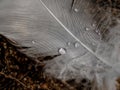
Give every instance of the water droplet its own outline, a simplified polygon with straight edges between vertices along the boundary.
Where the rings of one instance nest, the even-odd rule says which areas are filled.
[[[24,81],[28,80],[26,79],[28,78],[24,78]]]
[[[87,31],[91,30],[87,27],[84,29]]]
[[[73,10],[76,12],[80,11],[76,8]]]
[[[66,54],[66,49],[65,48],[61,48],[57,51],[61,54]]]
[[[100,31],[98,34],[99,35],[101,35]]]
[[[80,46],[78,42],[75,43],[75,48],[79,47]]]
[[[71,44],[71,42],[68,42],[67,45],[70,46]]]
[[[35,41],[32,41],[33,44],[35,44]]]
[[[98,30],[95,30],[96,33],[98,33]]]
[[[91,25],[94,27],[97,25],[94,23]]]

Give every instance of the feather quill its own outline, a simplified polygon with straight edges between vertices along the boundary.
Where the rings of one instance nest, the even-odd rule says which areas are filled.
[[[105,63],[106,63],[106,65],[112,66],[111,63],[110,63],[105,60],[103,60],[105,59],[99,56],[93,51],[90,49],[92,48],[90,48],[86,45],[72,33],[62,22],[58,19],[48,7],[44,4],[42,0],[39,1],[43,4],[43,5],[54,18],[64,29],[65,30],[77,41],[85,48],[95,56],[100,60]]]
[[[104,81],[99,83],[99,84],[102,83],[104,83],[101,88],[100,86],[98,90],[110,90],[115,90],[115,83],[117,83],[113,81],[115,81],[117,76],[119,75],[119,70],[118,72],[117,68],[114,68],[116,67],[112,64],[114,63],[112,63],[107,60],[104,60],[106,59],[101,56],[97,54],[99,53],[94,52],[89,46],[88,46],[77,37],[76,38],[75,34],[72,33],[71,30],[70,31],[68,27],[65,26],[67,25],[63,25],[65,24],[60,20],[59,21],[59,17],[58,19],[55,14],[50,10],[52,9],[48,9],[50,8],[44,3],[44,0],[40,0],[40,1],[42,4],[54,18],[64,29],[64,30],[70,34],[71,36],[72,37],[77,41],[85,48],[89,51],[87,52],[90,52],[93,56],[97,57],[100,61],[104,62],[106,65],[111,66],[113,71],[110,71],[110,73],[109,72],[108,70],[107,74],[101,76],[104,76],[102,77],[107,79],[101,81]],[[65,67],[64,68],[61,72],[62,75],[63,71],[64,73],[67,68]],[[98,79],[95,81],[99,81],[102,79],[99,77],[95,79]],[[72,5],[72,10],[74,6],[74,0],[73,0]],[[97,90],[96,88],[91,89],[93,90]],[[103,32],[105,33],[107,31],[104,30]],[[111,80],[108,79],[112,78],[111,79]],[[110,75],[108,74],[112,74]]]

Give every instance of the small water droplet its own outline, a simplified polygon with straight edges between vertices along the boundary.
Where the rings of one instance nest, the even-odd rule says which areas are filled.
[[[73,10],[76,12],[80,11],[76,8]]]
[[[99,35],[101,35],[100,31],[98,34]]]
[[[79,47],[80,46],[78,42],[75,43],[75,48]]]
[[[91,30],[87,27],[84,29],[87,31]]]
[[[32,41],[33,44],[35,44],[35,41]]]
[[[24,78],[24,81],[28,80],[26,79],[28,78]]]
[[[66,49],[65,48],[61,48],[57,51],[61,54],[66,54]]]
[[[94,31],[97,33],[100,31],[96,30]]]
[[[68,42],[67,45],[70,46],[71,44],[71,42]]]
[[[94,23],[91,25],[94,27],[97,25]]]

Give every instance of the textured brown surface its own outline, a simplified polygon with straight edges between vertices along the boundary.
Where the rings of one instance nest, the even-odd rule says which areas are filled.
[[[120,76],[117,80],[117,85],[116,83],[117,90],[120,90]]]
[[[6,36],[0,35],[0,90],[91,90],[92,82],[83,78],[80,83],[76,84],[74,80],[74,79],[66,81],[61,81],[57,79],[52,78],[52,76],[49,76],[44,73],[43,68],[46,65],[41,61],[49,60],[50,60],[56,57],[58,55],[53,56],[49,56],[41,57],[39,59],[40,61],[36,61],[30,57],[27,56],[21,52],[20,51],[21,49],[25,49],[28,47],[21,47],[15,44],[17,43],[13,42],[5,37]]]
[[[12,42],[4,36],[0,35],[0,90],[32,90],[63,90],[64,87],[64,90],[69,90],[61,81],[53,79],[49,77],[48,77],[44,74],[42,68],[43,70],[44,64],[41,62],[37,62],[33,60],[29,57],[28,57],[24,54],[19,51],[18,48],[21,49],[25,49],[25,47],[18,47],[14,46]],[[52,59],[50,57],[50,56],[45,57],[48,58]]]
[[[15,40],[15,36],[20,38],[16,38],[16,40],[21,40],[22,42],[26,42],[26,46],[31,44],[31,40],[36,40],[37,45],[36,43],[35,45],[39,47],[36,48],[41,51],[47,49],[48,49],[49,52],[48,46],[50,46],[50,50],[58,50],[58,48],[64,47],[62,41],[66,41],[64,42],[65,46],[66,44],[69,40],[69,38],[71,42],[73,42],[66,32],[64,32],[63,28],[59,27],[56,23],[50,23],[56,20],[52,20],[51,16],[47,13],[48,14],[42,14],[44,10],[47,12],[45,8],[40,8],[42,7],[41,3],[40,6],[36,1],[36,4],[32,3],[29,5],[27,5],[30,0],[16,2],[20,0],[15,0],[9,1],[6,6],[6,4],[7,0],[6,0],[2,8],[2,3],[0,10],[1,8],[0,18],[1,22],[0,23],[1,32],[7,35],[13,36]],[[48,76],[43,72],[43,68],[45,64],[41,61],[50,60],[60,55],[45,56],[45,57],[41,56],[36,59],[41,60],[39,61],[35,61],[37,60],[31,58],[19,51],[28,47],[20,47],[3,36],[1,34],[0,42],[0,46],[1,50],[0,55],[0,88],[1,90],[6,88],[17,89],[31,89],[35,90],[37,89],[44,90],[42,89],[48,90],[46,89],[53,90],[70,90],[70,88],[75,88],[73,89],[81,90],[85,88],[89,89],[95,85],[91,84],[89,80],[88,80],[87,84],[85,79],[81,80],[80,83],[76,84],[74,79],[70,80],[66,81],[68,82],[57,80],[55,79],[50,76]],[[78,9],[80,8],[81,12],[74,13],[71,9],[68,1],[70,1],[71,0],[66,0],[66,3],[59,0],[54,1],[55,0],[49,0],[48,1],[46,5],[52,7],[51,12],[52,10],[55,14],[54,10],[55,8],[56,14],[57,12],[56,17],[58,14],[58,19],[60,19],[67,28],[71,30],[72,33],[86,45],[85,41],[86,41],[90,44],[95,44],[91,42],[93,41],[97,41],[95,36],[88,32],[84,30],[86,26],[91,24],[91,21],[89,24],[89,17],[87,20],[88,15],[86,13],[81,11],[86,10],[84,7],[86,3],[87,2],[83,2]],[[116,20],[119,18],[120,12],[119,1],[117,0],[89,0],[92,1],[94,5],[90,4],[94,7],[89,8],[89,6],[88,5],[87,10],[91,9],[93,19],[97,22],[97,27],[94,28],[100,31],[102,41],[103,40],[109,40],[109,38],[111,38],[114,33],[112,33],[110,37],[107,37],[108,33],[109,35],[109,30],[117,24]],[[113,61],[113,62],[119,58],[119,54],[117,52],[118,48],[114,50],[113,51],[111,47],[118,47],[111,44],[104,47],[102,43],[98,43],[102,45],[102,48],[100,48],[100,53],[97,53],[97,55],[101,55],[99,54],[102,53],[101,58],[106,59],[105,57],[110,57],[108,62],[110,61],[112,55],[108,53],[112,51],[116,52],[115,53],[111,53],[116,57],[112,57]],[[77,48],[77,50],[69,50],[73,53],[72,54],[68,54],[67,59],[72,58],[74,58],[71,56],[77,55],[74,51],[81,50],[79,51],[78,51],[78,56],[83,50]],[[119,41],[116,35],[120,36],[119,33],[115,33],[115,38],[117,38],[118,40],[115,41],[113,40],[115,43]],[[45,17],[43,18],[39,17],[39,15],[43,15]],[[83,36],[83,33],[88,33],[88,35]],[[75,3],[77,4],[71,6],[73,7],[73,8],[79,3]],[[119,32],[119,26],[117,29],[113,29],[113,31],[118,29]],[[92,38],[90,37],[94,37],[93,40],[88,40]],[[119,90],[119,84],[117,84],[118,90]],[[45,28],[40,29],[43,25]],[[105,54],[101,51],[103,51],[106,50]],[[15,33],[21,31],[23,33]],[[45,40],[43,38],[47,36],[48,36]],[[55,36],[54,38],[50,38],[51,36]],[[62,2],[62,4],[58,3],[56,2]],[[53,25],[56,27],[52,28],[52,26]],[[44,36],[42,37],[38,37],[42,35]],[[53,7],[52,6],[56,5],[56,7]],[[93,52],[95,49],[95,45],[94,47]],[[53,73],[52,70],[49,72]],[[61,8],[61,4],[62,6],[63,4],[62,9]],[[3,8],[5,6],[7,9]],[[35,8],[39,6],[41,7],[37,8]],[[84,16],[83,18],[78,18],[81,17]],[[40,20],[38,19],[44,19],[42,20],[38,21]],[[1,0],[1,1],[1,3],[4,2]],[[47,0],[43,0],[43,1],[47,1]],[[41,11],[42,13],[38,13]],[[40,48],[40,46],[42,47],[44,48]],[[17,22],[18,20],[18,23],[14,23]],[[82,21],[82,24],[78,24],[81,23]],[[73,0],[76,1],[78,0]],[[83,1],[85,0],[80,0]],[[42,22],[45,21],[44,23]],[[41,25],[40,27],[38,26]],[[32,34],[33,36],[30,35]],[[22,37],[25,36],[27,37]],[[104,56],[103,58],[102,55]],[[84,83],[85,80],[85,85]]]

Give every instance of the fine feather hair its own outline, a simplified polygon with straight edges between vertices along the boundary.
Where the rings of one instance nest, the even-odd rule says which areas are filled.
[[[88,90],[87,87],[87,85],[83,86],[87,89],[82,89],[79,87],[77,87],[81,85],[81,82],[83,78],[84,78],[91,82],[91,89],[89,90],[114,90],[118,89],[116,87],[117,83],[116,81],[119,76],[119,73],[117,72],[112,68],[106,69],[109,68],[103,65],[105,64],[101,64],[100,67],[100,69],[95,70],[96,67],[89,67],[87,65],[83,65],[82,66],[81,61],[86,59],[84,58],[87,57],[91,56],[89,55],[85,55],[85,57],[79,58],[74,60],[70,61],[70,63],[63,60],[55,61],[50,61],[49,64],[46,65],[45,69],[47,73],[51,73],[54,76],[61,79],[69,82],[70,83],[74,82],[76,86],[77,90]],[[71,4],[71,9],[73,9],[75,5],[79,3],[77,2],[83,2],[79,4],[83,4],[86,2],[90,3],[88,5],[88,7],[86,4],[87,9],[92,16],[93,21],[97,22],[96,23],[96,28],[100,34],[101,40],[106,42],[109,41],[110,35],[109,37],[110,29],[115,27],[118,23],[119,24],[118,20],[120,19],[120,6],[119,6],[120,1],[118,0],[82,0],[73,0]],[[43,3],[43,4],[51,14],[68,32],[72,36],[79,42],[87,49],[91,52],[92,51],[88,48],[72,34],[54,14],[54,13],[51,12],[47,6]],[[61,62],[65,63],[62,65],[59,63]],[[89,59],[88,61],[92,62],[92,58],[91,60]],[[51,68],[49,67],[52,66]],[[96,73],[99,72],[101,73]],[[116,47],[118,47],[117,45]],[[92,54],[94,54],[93,52]],[[87,59],[86,60],[87,62]]]
[[[91,0],[92,4],[91,5],[91,12],[90,12],[93,16],[94,14],[93,20],[95,20],[97,24],[96,30],[97,29],[98,29],[101,35],[101,39],[104,40],[109,40],[110,37],[108,35],[110,31],[110,29],[116,26],[119,22],[118,22],[120,19],[120,1],[118,0]]]
[[[118,0],[86,0],[81,4],[83,4],[87,7],[87,11],[91,14],[93,19],[96,23],[96,27],[95,31],[96,29],[98,30],[97,33],[101,35],[101,40],[105,41],[109,40],[110,37],[108,35],[110,31],[110,29],[114,27],[119,23],[120,23],[120,1]],[[81,0],[73,0],[71,5],[72,9],[77,4],[79,3],[83,1]],[[79,8],[80,4],[78,6]]]

